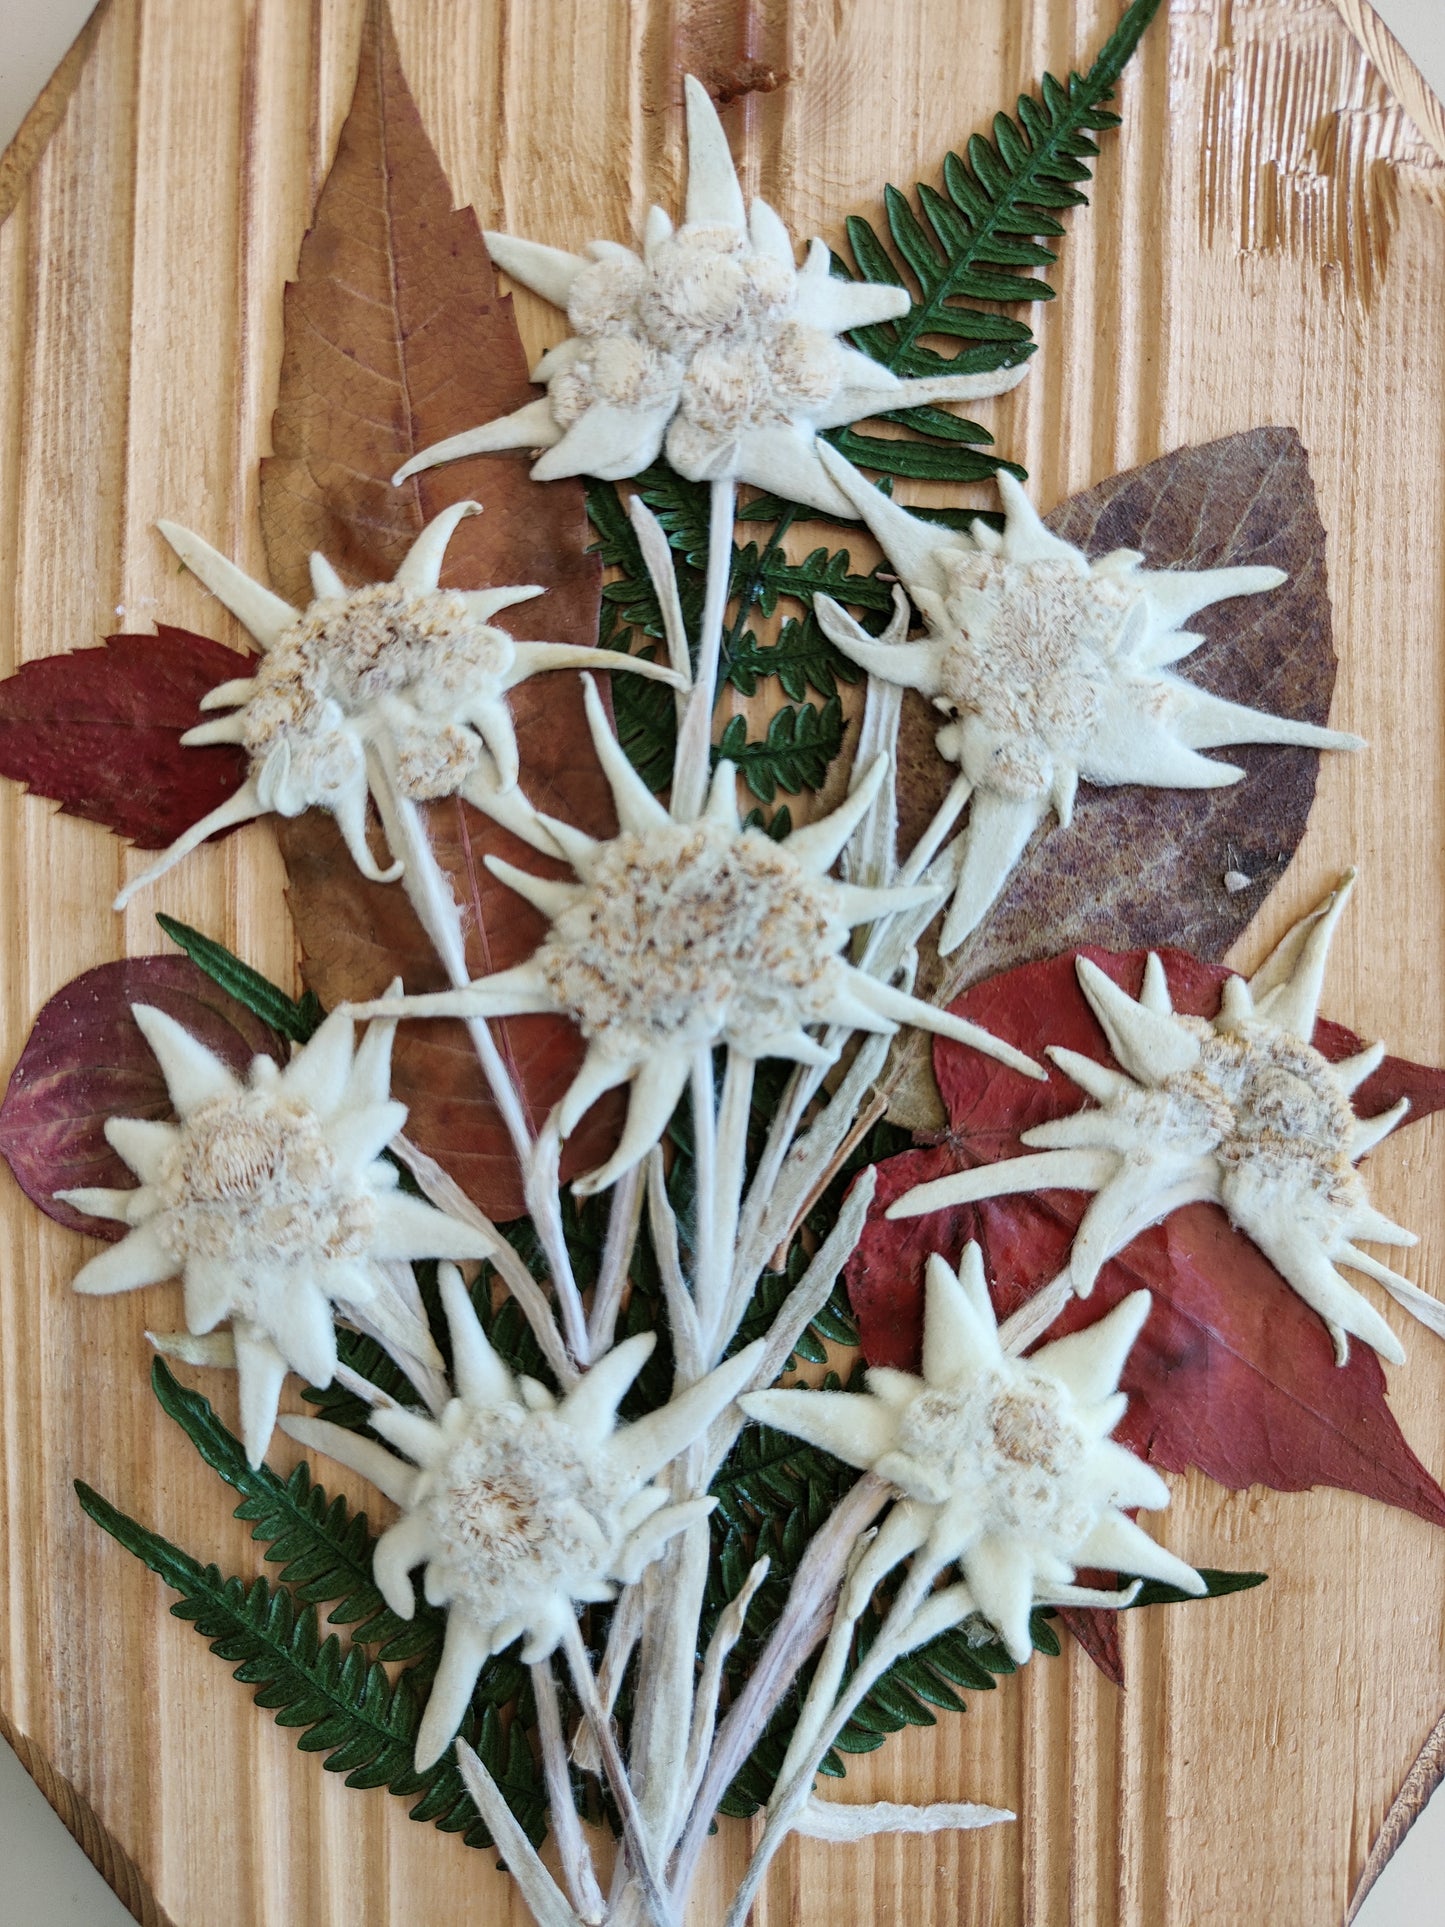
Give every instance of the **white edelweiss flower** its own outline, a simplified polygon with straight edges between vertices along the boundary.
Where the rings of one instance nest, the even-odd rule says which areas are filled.
[[[887,1367],[869,1371],[867,1394],[789,1390],[755,1391],[739,1401],[749,1417],[811,1443],[894,1484],[900,1494],[853,1579],[855,1598],[904,1558],[922,1549],[936,1562],[956,1561],[977,1610],[996,1627],[1016,1664],[1030,1657],[1029,1616],[1037,1604],[1068,1603],[1078,1567],[1095,1567],[1156,1579],[1199,1596],[1206,1588],[1196,1571],[1152,1541],[1124,1509],[1166,1507],[1169,1491],[1155,1470],[1109,1437],[1128,1404],[1117,1388],[1122,1367],[1152,1304],[1148,1291],[1135,1292],[1092,1327],[1049,1343],[1025,1359],[1002,1349],[977,1244],[969,1245],[957,1275],[935,1254],[927,1266],[922,1377]]]
[[[368,800],[383,779],[397,796],[419,802],[459,795],[506,820],[506,796],[518,779],[518,750],[506,694],[536,672],[587,666],[632,671],[678,686],[675,673],[639,658],[572,645],[518,641],[489,621],[497,612],[545,593],[538,585],[465,591],[438,587],[445,549],[460,519],[482,511],[476,502],[462,501],[440,512],[419,535],[391,581],[349,591],[323,555],[310,557],[314,601],[299,612],[191,532],[164,520],[157,527],[186,565],[244,625],[264,651],[254,674],[211,689],[199,707],[231,712],[187,731],[185,744],[238,744],[250,757],[248,779],[235,794],[190,828],[116,898],[116,909],[218,830],[273,812],[292,818],[315,806],[333,814],[359,871],[375,881],[392,881],[403,866],[378,869],[365,837]]]
[[[485,240],[498,267],[567,313],[573,333],[545,355],[532,374],[549,392],[511,415],[438,443],[397,471],[398,483],[427,466],[466,455],[522,447],[545,449],[532,472],[539,480],[586,474],[613,481],[639,474],[664,448],[674,470],[693,481],[737,478],[838,517],[850,506],[818,461],[815,433],[901,407],[998,395],[1019,383],[1027,368],[905,381],[836,338],[848,330],[896,318],[911,305],[905,289],[835,279],[826,243],[814,240],[803,268],[795,267],[792,242],[776,212],[758,199],[746,210],[723,131],[705,88],[689,75],[687,85],[688,179],[684,224],[678,229],[660,207],[651,208],[641,255],[612,242],[594,242],[586,257],[490,231]]]
[[[283,1070],[267,1055],[256,1056],[244,1083],[179,1023],[155,1008],[135,1004],[132,1012],[160,1065],[176,1114],[175,1123],[112,1117],[105,1126],[106,1139],[142,1181],[134,1190],[87,1188],[56,1193],[78,1209],[133,1226],[124,1238],[89,1260],[73,1282],[83,1294],[111,1294],[181,1277],[187,1330],[200,1336],[230,1319],[238,1374],[242,1432],[250,1462],[259,1465],[270,1440],[287,1369],[320,1387],[330,1383],[338,1363],[332,1310],[357,1319],[431,1366],[442,1363],[423,1324],[403,1311],[380,1265],[389,1260],[484,1257],[490,1248],[476,1230],[397,1190],[397,1168],[378,1155],[406,1121],[406,1107],[389,1097],[393,1024],[373,1024],[356,1049],[353,1021],[342,1013],[332,1014]]]
[[[1382,1044],[1333,1064],[1311,1045],[1329,944],[1354,880],[1352,872],[1324,902],[1291,930],[1252,979],[1227,978],[1218,1015],[1210,1020],[1174,1015],[1162,965],[1152,953],[1137,1003],[1085,957],[1076,965],[1081,986],[1105,1033],[1119,1069],[1059,1047],[1047,1054],[1097,1105],[1023,1133],[1038,1154],[997,1162],[917,1187],[897,1200],[887,1215],[904,1218],[979,1199],[1033,1190],[1080,1189],[1096,1193],[1075,1236],[1067,1275],[1080,1295],[1090,1292],[1100,1269],[1141,1231],[1190,1202],[1215,1201],[1327,1324],[1342,1364],[1351,1333],[1396,1363],[1405,1355],[1385,1320],[1338,1274],[1337,1263],[1366,1274],[1437,1331],[1444,1329],[1445,1307],[1356,1247],[1355,1238],[1408,1247],[1417,1239],[1372,1207],[1355,1162],[1385,1138],[1407,1113],[1408,1099],[1368,1121],[1355,1117],[1350,1096],[1384,1059]]]
[[[1001,535],[979,520],[970,536],[921,521],[885,497],[831,450],[822,450],[823,461],[882,546],[928,625],[927,638],[892,644],[873,639],[828,596],[814,599],[820,625],[840,649],[872,675],[919,692],[950,718],[935,740],[972,786],[962,868],[939,943],[944,954],[958,947],[984,917],[1050,807],[1067,828],[1078,782],[1208,789],[1236,783],[1244,770],[1197,754],[1202,749],[1255,742],[1346,749],[1363,747],[1359,738],[1222,700],[1169,671],[1203,641],[1181,626],[1212,602],[1274,589],[1287,578],[1276,568],[1145,571],[1139,551],[1117,550],[1093,562],[1045,527],[1015,479],[999,471],[1007,524]]]
[[[357,1005],[357,1015],[487,1018],[542,1012],[570,1016],[589,1045],[578,1075],[549,1122],[564,1140],[603,1092],[628,1081],[632,1088],[626,1127],[612,1159],[573,1185],[584,1196],[611,1185],[656,1144],[685,1088],[697,1052],[722,1042],[746,1056],[826,1065],[833,1055],[808,1034],[812,1026],[839,1025],[887,1034],[906,1022],[968,1044],[1033,1077],[1044,1075],[1034,1062],[983,1030],[856,969],[842,955],[854,926],[937,899],[935,888],[864,889],[826,874],[876,794],[886,762],[880,757],[838,810],[777,843],[762,831],[740,827],[734,766],[719,761],[703,815],[690,823],[675,820],[641,780],[612,733],[590,678],[584,678],[588,718],[619,817],[619,835],[602,842],[550,817],[538,819],[578,873],[576,884],[543,879],[488,855],[488,868],[551,919],[551,929],[531,959],[458,990]]]
[[[414,1614],[411,1569],[424,1563],[423,1589],[429,1604],[449,1608],[442,1658],[418,1735],[414,1764],[419,1772],[438,1759],[460,1726],[483,1662],[521,1637],[524,1663],[540,1662],[558,1646],[578,1604],[610,1601],[618,1584],[633,1584],[673,1536],[707,1515],[716,1501],[704,1496],[676,1503],[656,1475],[704,1433],[756,1370],[764,1343],[759,1340],[649,1415],[619,1427],[616,1410],[655,1345],[654,1333],[637,1334],[605,1355],[560,1399],[533,1378],[515,1378],[488,1343],[458,1272],[444,1265],[439,1278],[451,1336],[456,1394],[436,1420],[400,1407],[379,1407],[370,1415],[373,1428],[414,1462],[408,1466],[371,1440],[323,1420],[285,1418],[281,1425],[291,1436],[363,1474],[403,1511],[375,1546],[374,1576],[389,1607],[405,1620]]]

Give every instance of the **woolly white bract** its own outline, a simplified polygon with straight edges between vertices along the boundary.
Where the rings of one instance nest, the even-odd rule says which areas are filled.
[[[358,1016],[491,1018],[546,1011],[573,1017],[588,1042],[587,1056],[549,1126],[563,1140],[602,1093],[624,1082],[632,1085],[626,1128],[614,1156],[574,1187],[585,1195],[611,1185],[657,1143],[683,1093],[698,1052],[723,1042],[744,1057],[828,1064],[834,1053],[809,1034],[810,1028],[834,1025],[886,1034],[907,1022],[970,1045],[1029,1075],[1043,1075],[1036,1064],[990,1034],[854,968],[841,954],[854,926],[938,897],[933,888],[874,890],[841,883],[827,874],[871,801],[885,770],[881,757],[837,811],[778,842],[739,823],[734,766],[719,762],[701,818],[678,823],[642,782],[614,737],[589,677],[585,697],[594,742],[612,790],[620,825],[618,837],[602,842],[546,816],[536,820],[578,872],[577,884],[542,879],[489,855],[487,866],[552,920],[548,936],[528,961],[457,990],[357,1005]]]
[[[887,1479],[901,1494],[855,1573],[849,1590],[859,1599],[899,1561],[919,1551],[933,1563],[956,1561],[975,1609],[996,1627],[1015,1662],[1022,1664],[1033,1652],[1028,1620],[1035,1605],[1068,1599],[1078,1567],[1098,1567],[1157,1579],[1199,1596],[1207,1589],[1195,1571],[1158,1545],[1125,1515],[1124,1508],[1163,1508],[1170,1496],[1159,1474],[1109,1436],[1126,1409],[1118,1378],[1151,1304],[1149,1292],[1135,1292],[1091,1328],[1056,1340],[1027,1358],[1012,1357],[1002,1348],[977,1244],[967,1247],[958,1275],[937,1254],[928,1260],[922,1377],[883,1367],[869,1371],[867,1394],[767,1389],[740,1401],[748,1415]]]
[[[1408,1247],[1417,1239],[1370,1205],[1363,1177],[1352,1167],[1404,1118],[1409,1100],[1370,1120],[1356,1118],[1350,1096],[1383,1061],[1382,1044],[1333,1064],[1311,1045],[1330,941],[1352,886],[1353,872],[1318,908],[1294,926],[1254,977],[1226,979],[1218,1016],[1207,1020],[1175,1015],[1160,960],[1151,954],[1137,1003],[1087,958],[1078,959],[1078,979],[1117,1060],[1117,1070],[1060,1047],[1047,1054],[1098,1106],[1025,1132],[1037,1154],[986,1165],[918,1187],[894,1202],[889,1217],[907,1217],[992,1196],[1036,1190],[1081,1189],[1096,1192],[1074,1239],[1068,1273],[1080,1295],[1090,1292],[1100,1268],[1144,1229],[1191,1201],[1216,1201],[1327,1324],[1341,1364],[1353,1334],[1396,1363],[1405,1354],[1386,1322],[1338,1273],[1337,1263],[1372,1277],[1431,1328],[1441,1331],[1445,1307],[1356,1247],[1355,1238]]]
[[[181,1277],[187,1330],[204,1335],[229,1319],[234,1342],[243,1435],[251,1465],[259,1466],[273,1431],[282,1382],[289,1368],[319,1387],[329,1384],[338,1365],[333,1310],[355,1318],[426,1365],[441,1364],[425,1324],[401,1302],[380,1266],[387,1261],[486,1256],[491,1242],[469,1226],[397,1190],[397,1168],[379,1155],[405,1122],[406,1108],[389,1097],[392,1024],[373,1024],[356,1049],[351,1019],[334,1013],[284,1069],[264,1054],[255,1058],[244,1083],[180,1024],[157,1009],[136,1004],[132,1012],[159,1062],[178,1118],[173,1123],[113,1117],[104,1127],[110,1144],[142,1181],[134,1190],[81,1188],[56,1194],[82,1211],[129,1224],[128,1235],[87,1262],[73,1282],[83,1294],[110,1294]]]
[[[367,1439],[326,1421],[286,1418],[287,1433],[362,1473],[403,1511],[378,1542],[373,1563],[376,1582],[392,1611],[409,1620],[416,1606],[409,1571],[422,1563],[427,1602],[448,1608],[444,1651],[417,1739],[416,1767],[422,1771],[440,1757],[461,1722],[484,1661],[520,1637],[523,1662],[538,1662],[555,1651],[578,1604],[610,1601],[618,1584],[634,1583],[672,1537],[709,1513],[715,1501],[703,1496],[674,1503],[656,1475],[700,1436],[749,1380],[764,1347],[753,1344],[637,1422],[619,1426],[616,1409],[656,1344],[653,1333],[641,1333],[608,1352],[560,1398],[533,1379],[513,1376],[490,1346],[457,1270],[441,1270],[441,1287],[453,1348],[455,1396],[435,1420],[402,1407],[382,1406],[371,1414],[373,1428],[414,1462],[415,1470]]]
[[[1274,568],[1147,571],[1138,551],[1118,550],[1093,562],[1046,528],[1015,480],[999,471],[1007,522],[1001,535],[977,520],[970,536],[920,521],[885,497],[831,450],[820,457],[878,539],[928,625],[926,639],[886,643],[870,637],[832,598],[817,596],[814,610],[829,639],[870,674],[919,692],[950,718],[936,738],[941,755],[958,766],[973,789],[955,893],[939,942],[945,954],[958,947],[984,917],[1050,807],[1068,827],[1078,781],[1201,789],[1233,785],[1245,772],[1196,753],[1202,749],[1250,742],[1358,749],[1359,738],[1222,700],[1168,671],[1203,641],[1180,626],[1211,603],[1278,587],[1286,578]]]
[[[676,685],[674,672],[633,657],[572,645],[517,641],[489,621],[499,611],[543,594],[539,586],[443,591],[438,582],[447,544],[461,519],[481,511],[479,504],[463,500],[440,512],[420,533],[391,582],[348,590],[330,563],[317,552],[309,560],[315,600],[300,612],[245,574],[198,536],[170,522],[157,525],[181,559],[242,623],[264,651],[254,674],[210,690],[199,706],[231,712],[188,731],[185,744],[239,744],[251,759],[247,780],[235,794],[190,828],[116,898],[117,909],[215,832],[274,811],[290,818],[316,806],[332,813],[359,870],[372,880],[391,881],[401,874],[401,863],[379,868],[367,843],[368,798],[375,797],[385,825],[393,798],[419,802],[459,795],[499,816],[518,775],[518,748],[506,694],[536,672],[579,667],[622,669]]]
[[[586,257],[490,231],[485,239],[497,265],[567,314],[574,333],[544,356],[532,374],[549,392],[513,414],[436,444],[398,470],[396,482],[439,462],[481,452],[531,446],[545,450],[532,471],[540,480],[582,474],[615,480],[637,475],[664,452],[675,471],[694,481],[736,478],[833,515],[849,515],[849,505],[818,460],[815,433],[894,408],[999,395],[1023,379],[1025,365],[993,373],[905,381],[836,338],[851,329],[899,317],[911,305],[906,289],[835,279],[826,243],[815,239],[802,270],[795,267],[792,241],[776,212],[759,199],[746,209],[722,128],[704,87],[687,77],[688,178],[684,223],[677,229],[661,207],[650,211],[641,255],[612,242],[593,242]]]

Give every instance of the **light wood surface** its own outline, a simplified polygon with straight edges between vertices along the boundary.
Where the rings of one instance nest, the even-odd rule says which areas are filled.
[[[1414,1058],[1445,1057],[1445,559],[1445,175],[1438,103],[1418,93],[1416,131],[1343,21],[1380,33],[1357,0],[1174,0],[1123,82],[1124,129],[1107,140],[1090,209],[1072,216],[1033,374],[984,417],[1031,473],[1041,505],[1172,447],[1270,421],[1297,425],[1310,452],[1327,532],[1341,669],[1334,720],[1372,740],[1368,757],[1327,760],[1307,840],[1239,954],[1249,964],[1349,859],[1362,865],[1362,890],[1334,951],[1327,1010]],[[1180,1480],[1164,1537],[1201,1564],[1269,1569],[1269,1587],[1233,1600],[1128,1618],[1123,1694],[1074,1650],[854,1766],[849,1798],[980,1798],[1019,1810],[1018,1826],[984,1835],[784,1851],[756,1918],[776,1925],[907,1920],[911,1927],[1226,1927],[1337,1922],[1384,1811],[1445,1701],[1445,1535],[1342,1493],[1233,1492]],[[279,366],[281,298],[351,90],[363,0],[110,0],[0,187],[0,665],[9,666],[163,618],[235,640],[151,529],[157,515],[180,515],[260,574],[257,482]],[[229,1572],[260,1564],[217,1483],[149,1397],[144,1329],[174,1319],[170,1289],[82,1303],[67,1290],[86,1245],[39,1217],[4,1176],[0,1331],[0,1725],[142,1919],[191,1927],[427,1927],[447,1919],[523,1920],[490,1858],[409,1819],[395,1798],[346,1790],[252,1704],[137,1562],[84,1521],[70,1490],[77,1476]],[[746,187],[767,193],[795,233],[837,240],[847,211],[877,212],[881,183],[935,177],[940,157],[1050,68],[1086,63],[1118,13],[1114,0],[767,0],[751,6],[639,0],[395,0],[396,33],[415,93],[456,192],[493,225],[563,244],[629,231],[650,198],[674,202],[680,163],[679,73],[753,57],[791,77],[727,112]],[[122,919],[105,910],[128,860],[113,838],[0,787],[0,900],[10,904],[0,1001],[7,1066],[46,996],[91,964],[156,947],[154,907],[218,934],[274,976],[293,968],[270,832],[253,829],[189,864]],[[1445,1124],[1438,1118],[1395,1139],[1373,1161],[1377,1201],[1424,1236],[1409,1273],[1445,1294]],[[1445,1470],[1445,1349],[1395,1315],[1412,1357],[1395,1378],[1394,1408],[1426,1464]],[[749,1829],[727,1823],[711,1851],[696,1918],[713,1923],[748,1851]],[[555,337],[556,320],[526,295],[517,304],[529,349]]]

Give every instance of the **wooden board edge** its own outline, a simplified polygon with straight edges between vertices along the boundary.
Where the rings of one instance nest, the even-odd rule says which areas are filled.
[[[1441,159],[1445,161],[1445,106],[1393,33],[1387,27],[1368,0],[1333,0],[1334,6],[1378,72],[1390,93]]]
[[[1332,0],[1343,21],[1377,71],[1388,90],[1435,152],[1445,161],[1445,106],[1408,53],[1368,0]],[[1351,1927],[1368,1896],[1445,1776],[1445,1716],[1443,1712],[1417,1755],[1385,1815],[1354,1886],[1342,1926]]]
[[[1384,1818],[1353,1891],[1343,1926],[1352,1927],[1366,1898],[1445,1777],[1445,1713],[1442,1713],[1422,1746]]]
[[[106,1829],[89,1803],[54,1767],[45,1754],[10,1723],[0,1710],[0,1739],[10,1746],[20,1762],[97,1871],[141,1927],[176,1927],[170,1916],[161,1909],[128,1853]]]
[[[0,223],[8,217],[22,193],[31,172],[63,116],[92,48],[113,0],[99,0],[0,157]]]

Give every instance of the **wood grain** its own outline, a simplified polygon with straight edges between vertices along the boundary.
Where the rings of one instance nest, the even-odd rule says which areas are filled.
[[[1438,147],[1409,121],[1330,0],[1174,0],[1123,83],[1124,128],[1107,142],[1091,209],[1072,219],[1033,374],[986,419],[1027,466],[1042,506],[1170,448],[1270,422],[1299,428],[1320,494],[1341,666],[1334,718],[1373,740],[1368,757],[1327,761],[1305,844],[1238,953],[1248,965],[1351,857],[1364,879],[1331,965],[1330,1012],[1419,1060],[1445,1056],[1445,576],[1444,169]],[[1211,1927],[1338,1920],[1385,1811],[1445,1701],[1445,1538],[1416,1520],[1335,1492],[1234,1494],[1180,1480],[1167,1542],[1208,1564],[1269,1568],[1269,1587],[1225,1602],[1129,1618],[1123,1694],[1071,1652],[858,1764],[842,1791],[854,1798],[978,1797],[1018,1809],[1016,1829],[843,1848],[802,1844],[782,1855],[756,1918],[774,1925],[907,1919],[912,1927]],[[363,0],[110,0],[48,114],[54,123],[0,234],[0,668],[163,618],[238,640],[152,532],[157,515],[185,515],[259,573],[257,483],[279,368],[281,301],[352,87]],[[191,1927],[422,1927],[457,1916],[521,1923],[521,1909],[486,1857],[409,1820],[400,1801],[346,1790],[257,1711],[135,1561],[84,1523],[70,1492],[77,1475],[229,1571],[258,1564],[244,1527],[145,1390],[145,1328],[171,1315],[169,1291],[80,1303],[67,1288],[87,1246],[37,1215],[6,1179],[0,1315],[0,1718],[140,1917]],[[877,213],[882,181],[912,182],[1044,69],[1086,60],[1117,16],[1116,0],[762,0],[749,8],[668,0],[395,0],[402,59],[455,191],[493,225],[564,244],[629,230],[651,199],[674,202],[680,167],[680,61],[758,61],[791,78],[726,110],[747,184],[778,203],[794,232],[838,240],[846,211]],[[8,926],[0,1008],[8,1063],[47,996],[86,966],[154,947],[153,907],[215,932],[273,975],[293,967],[270,833],[250,829],[185,867],[121,920],[104,910],[129,859],[113,838],[7,786],[0,795],[0,898],[26,910]],[[1375,1159],[1377,1201],[1425,1234],[1406,1266],[1425,1287],[1445,1291],[1440,1121],[1405,1134]],[[1432,1469],[1445,1466],[1445,1350],[1412,1331],[1394,1402],[1409,1437]],[[712,1924],[748,1850],[748,1828],[723,1826],[696,1915]],[[529,348],[554,338],[556,319],[525,295],[517,306]],[[1369,9],[1339,0],[1368,38]]]

